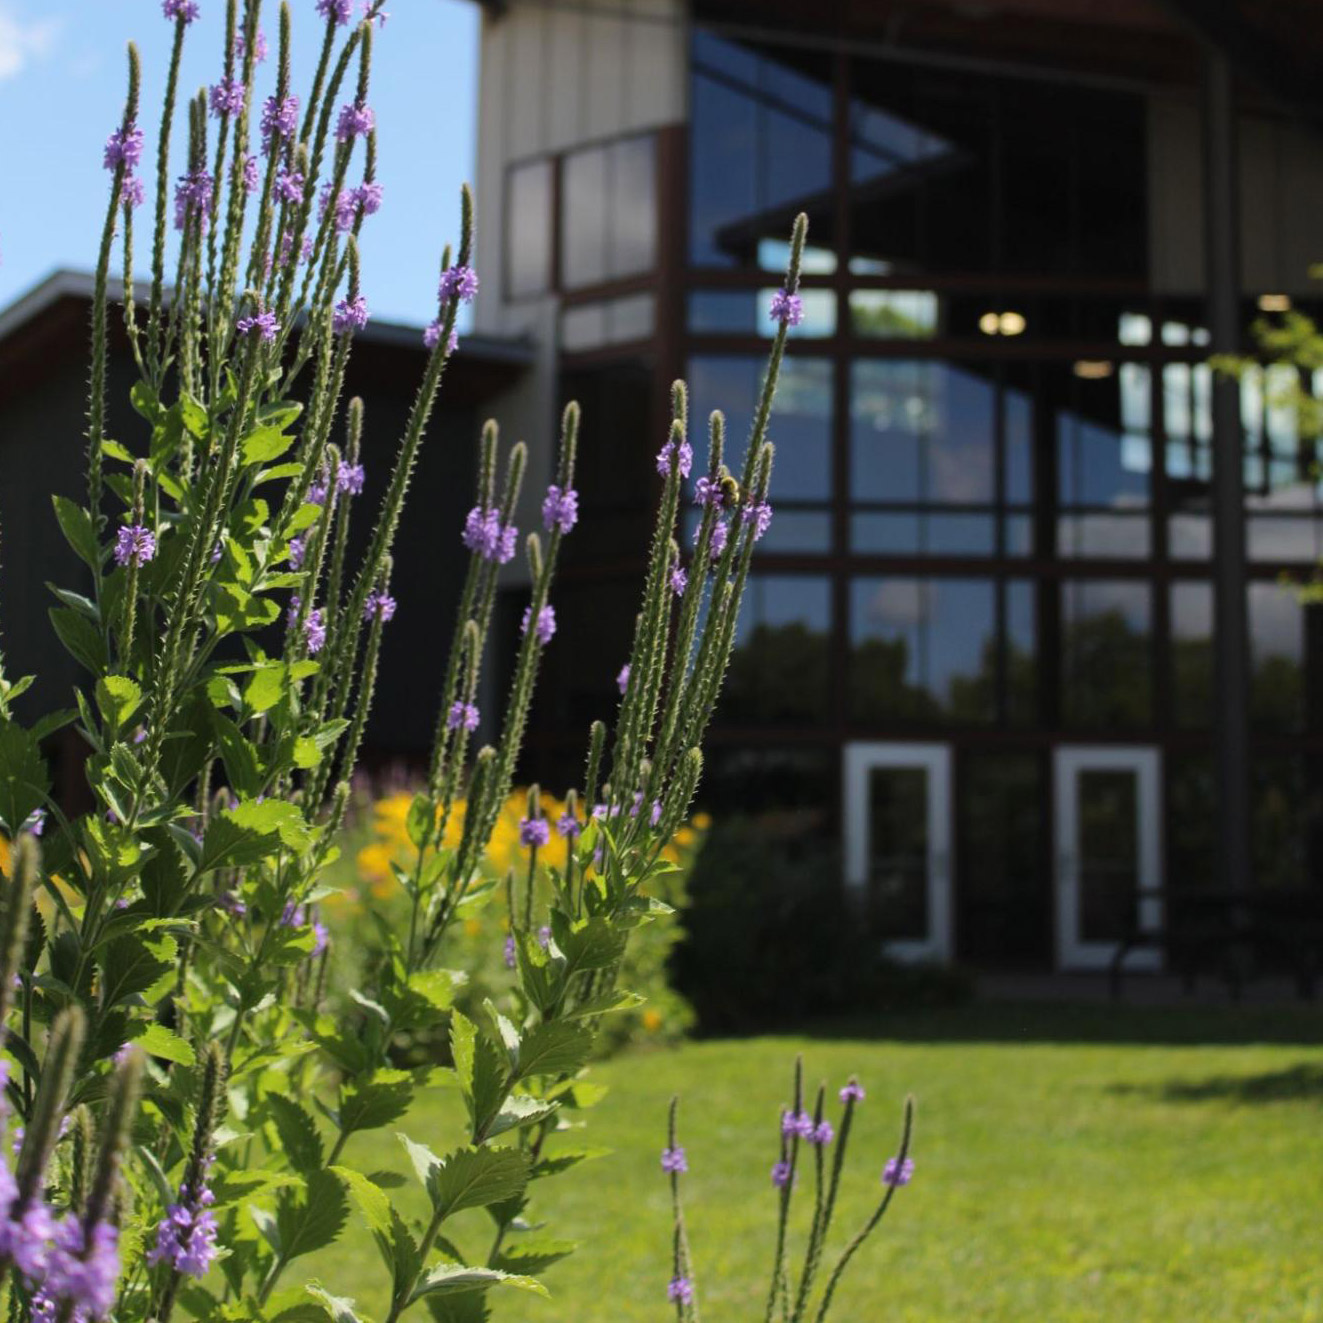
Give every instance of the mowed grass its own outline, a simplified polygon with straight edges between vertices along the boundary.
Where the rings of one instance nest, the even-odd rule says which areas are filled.
[[[878,1234],[855,1259],[832,1314],[841,1323],[881,1320],[1109,1320],[1189,1323],[1323,1320],[1323,1017],[1313,1011],[993,1007],[927,1013],[865,1030],[845,1025],[803,1036],[698,1042],[678,1049],[624,1056],[593,1071],[612,1091],[570,1143],[608,1146],[614,1152],[537,1187],[531,1217],[548,1222],[545,1234],[579,1240],[580,1252],[544,1273],[551,1301],[512,1291],[494,1296],[496,1318],[537,1323],[627,1323],[668,1318],[670,1222],[667,1188],[658,1165],[670,1095],[682,1095],[682,1138],[691,1164],[683,1189],[706,1320],[761,1320],[775,1219],[769,1172],[793,1058],[802,1052],[809,1080],[826,1079],[834,1092],[853,1071],[865,1085],[831,1248],[837,1251],[877,1201],[881,1163],[895,1150],[901,1102],[908,1091],[918,1100],[914,1184],[901,1190]],[[380,1318],[383,1272],[364,1236],[353,1231],[332,1253],[306,1261],[309,1270]],[[457,1098],[443,1090],[422,1103],[400,1128],[443,1153],[455,1140]],[[407,1168],[391,1135],[357,1137],[349,1154],[362,1168]],[[474,1256],[485,1254],[491,1231],[478,1214],[467,1214],[457,1237]],[[405,1211],[419,1208],[412,1191],[399,1193]]]

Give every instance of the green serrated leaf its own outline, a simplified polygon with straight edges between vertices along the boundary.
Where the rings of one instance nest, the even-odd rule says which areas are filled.
[[[508,1242],[492,1266],[514,1274],[537,1274],[573,1253],[578,1247],[578,1242],[535,1237],[528,1237]]]
[[[301,1197],[287,1193],[281,1198],[276,1220],[286,1262],[331,1245],[339,1236],[348,1217],[348,1204],[344,1189],[338,1178],[328,1170],[318,1170],[307,1177],[305,1190]]]
[[[558,1104],[524,1095],[511,1095],[504,1100],[496,1114],[488,1124],[485,1133],[487,1138],[494,1138],[508,1131],[541,1121],[551,1116],[558,1109]]]
[[[348,1133],[379,1128],[396,1120],[405,1114],[413,1098],[413,1078],[403,1071],[382,1071],[370,1082],[349,1084],[342,1092],[340,1110],[340,1125]]]
[[[98,706],[108,726],[113,730],[121,729],[138,709],[142,702],[142,692],[140,686],[128,676],[108,675],[97,681],[95,692]]]
[[[282,1151],[295,1171],[306,1176],[321,1169],[323,1158],[323,1145],[314,1119],[303,1106],[289,1098],[273,1094],[266,1099],[266,1105],[280,1137]]]
[[[316,1282],[309,1282],[305,1288],[308,1294],[315,1299],[333,1323],[363,1323],[355,1311],[355,1299],[332,1296]]]
[[[197,1060],[194,1051],[188,1042],[162,1024],[154,1022],[143,1027],[133,1035],[130,1041],[141,1048],[150,1056],[170,1061],[185,1066],[193,1066]]]
[[[67,498],[57,495],[52,497],[58,523],[72,549],[85,564],[99,571],[99,547],[90,514],[86,510]]]
[[[482,1291],[495,1286],[510,1286],[546,1297],[550,1296],[545,1287],[534,1278],[506,1273],[492,1268],[472,1267],[457,1263],[440,1264],[426,1274],[410,1297],[410,1304],[429,1295]]]
[[[263,427],[247,436],[242,443],[243,462],[245,466],[269,463],[285,453],[295,441],[295,437],[284,433],[277,427]]]
[[[573,1075],[587,1060],[593,1047],[593,1034],[587,1027],[574,1021],[557,1020],[539,1024],[525,1034],[520,1048],[516,1078],[523,1079],[538,1075]]]
[[[12,722],[0,720],[0,816],[12,838],[33,811],[43,803],[50,788],[50,781],[35,735]]]
[[[366,1176],[350,1168],[335,1166],[329,1168],[342,1182],[361,1212],[370,1231],[375,1235],[389,1235],[391,1226],[391,1204],[384,1191]]]

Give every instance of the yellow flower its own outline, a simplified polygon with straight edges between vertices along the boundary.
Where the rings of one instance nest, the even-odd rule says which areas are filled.
[[[653,1008],[649,1008],[642,1014],[642,1023],[647,1033],[655,1033],[662,1027],[663,1018],[659,1011]]]
[[[391,878],[390,866],[395,852],[386,844],[378,842],[363,847],[355,857],[360,877],[366,882],[375,883]]]
[[[467,918],[464,923],[464,930],[466,935],[471,938],[479,935],[482,928],[480,921],[474,918]]]
[[[712,820],[711,815],[705,812],[701,812],[694,815],[692,819],[692,826],[697,830],[701,832],[709,830],[712,825]]]

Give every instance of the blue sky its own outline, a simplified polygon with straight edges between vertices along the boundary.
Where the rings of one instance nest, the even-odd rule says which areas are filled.
[[[0,308],[58,266],[89,269],[94,260],[109,178],[101,169],[102,144],[118,120],[124,92],[126,41],[136,39],[144,62],[143,122],[152,159],[173,25],[162,19],[160,0],[0,0],[0,276]],[[392,16],[375,45],[372,103],[377,115],[384,208],[364,224],[364,285],[374,317],[425,323],[434,315],[435,278],[441,246],[456,234],[459,185],[472,175],[475,141],[478,6],[466,0],[395,0],[386,7]],[[195,90],[219,77],[225,0],[202,0],[202,19],[189,30],[181,89]],[[305,91],[324,29],[313,0],[290,0],[294,18],[294,89]],[[278,0],[264,0],[263,25],[274,47],[259,87],[262,96],[273,73]]]

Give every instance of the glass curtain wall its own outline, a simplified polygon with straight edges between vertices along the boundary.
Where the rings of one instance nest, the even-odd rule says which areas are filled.
[[[1059,744],[1122,741],[1162,750],[1171,871],[1205,868],[1213,708],[1213,604],[1210,525],[1212,376],[1199,302],[1156,297],[1147,287],[1147,113],[1142,97],[1069,85],[927,68],[699,31],[693,34],[683,324],[696,419],[722,403],[736,444],[749,428],[790,221],[802,209],[811,221],[803,287],[805,317],[790,339],[776,419],[775,524],[760,548],[729,699],[718,715],[749,747],[834,749],[851,740],[940,739],[956,750],[956,853],[986,861],[993,875],[960,881],[957,892],[993,927],[1032,891],[1049,908],[1048,753]],[[1292,390],[1323,392],[1323,383],[1271,365],[1242,379],[1257,818],[1261,855],[1308,817],[1323,760],[1323,700],[1308,677],[1323,673],[1323,613],[1281,582],[1308,579],[1323,551],[1323,490],[1316,446]],[[1034,929],[1019,956],[1042,960],[1051,934]],[[835,777],[822,783],[823,822],[837,822]]]

